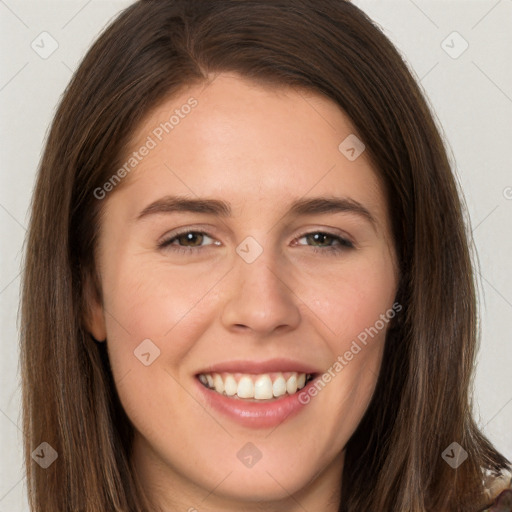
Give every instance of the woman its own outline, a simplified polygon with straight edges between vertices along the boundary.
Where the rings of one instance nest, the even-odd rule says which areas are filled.
[[[59,105],[38,175],[28,239],[22,310],[23,405],[29,499],[33,511],[186,510],[458,511],[509,510],[509,463],[480,433],[471,416],[469,391],[476,347],[476,305],[472,266],[458,192],[438,131],[422,95],[395,48],[358,8],[343,0],[170,1],[145,0],[134,3],[111,24],[87,54]],[[37,452],[42,459],[54,452],[52,464],[34,465],[34,448],[45,442]],[[36,407],[44,396],[47,408]]]

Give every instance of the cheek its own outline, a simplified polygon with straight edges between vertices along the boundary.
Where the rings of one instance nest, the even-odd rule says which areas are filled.
[[[223,272],[220,267],[213,271],[209,267],[196,265],[171,268],[163,262],[155,262],[152,258],[137,257],[125,258],[119,257],[108,269],[103,280],[105,315],[110,358],[114,370],[120,377],[132,368],[137,361],[134,357],[143,343],[161,359],[172,371],[190,348],[191,340],[198,339],[212,320],[208,314],[209,294],[221,281]],[[140,371],[139,363],[134,366]]]
[[[211,321],[207,316],[201,300],[216,281],[211,274],[177,270],[170,271],[169,267],[153,261],[147,263],[141,258],[116,258],[116,265],[111,265],[104,278],[104,301],[109,358],[118,394],[124,409],[133,425],[143,429],[147,437],[158,437],[159,433],[168,431],[170,418],[175,422],[181,417],[194,417],[198,412],[188,394],[183,392],[186,382],[181,383],[180,365],[193,344]],[[172,402],[173,407],[162,414],[162,405]]]
[[[304,275],[298,285],[300,289],[298,294],[315,315],[324,325],[325,340],[329,343],[332,352],[337,355],[342,354],[350,348],[352,341],[357,340],[367,341],[371,339],[382,340],[390,320],[395,314],[392,308],[396,290],[396,283],[390,259],[383,254],[373,257],[351,261],[335,270],[324,273],[318,271],[313,275]]]

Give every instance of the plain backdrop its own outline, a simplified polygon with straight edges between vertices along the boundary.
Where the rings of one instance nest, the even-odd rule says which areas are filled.
[[[510,153],[512,146],[512,0],[429,1],[425,0],[354,0],[394,42],[422,86],[442,130],[456,174],[465,195],[468,216],[480,265],[478,273],[482,339],[475,379],[475,415],[484,432],[508,458],[512,460],[512,351],[510,318],[512,314],[512,170]],[[1,161],[0,176],[0,344],[0,512],[28,512],[21,451],[20,392],[18,368],[18,310],[21,254],[27,225],[29,204],[37,167],[49,125],[60,97],[74,70],[99,32],[130,1],[80,0],[41,1],[0,0],[1,51],[0,56]]]

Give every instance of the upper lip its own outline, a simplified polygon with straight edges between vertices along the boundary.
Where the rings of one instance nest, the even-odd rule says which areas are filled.
[[[197,375],[202,374],[220,373],[224,372],[229,373],[247,373],[258,374],[276,372],[293,372],[309,374],[317,374],[321,371],[311,365],[289,359],[281,358],[277,358],[263,361],[245,360],[233,360],[216,363],[209,366],[197,372]]]

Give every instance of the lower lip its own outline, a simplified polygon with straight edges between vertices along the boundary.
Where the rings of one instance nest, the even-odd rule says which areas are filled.
[[[300,393],[308,393],[309,388],[316,380],[316,378],[309,381],[304,388],[292,395],[269,401],[255,402],[250,402],[243,399],[231,398],[205,387],[196,377],[195,380],[208,406],[240,424],[245,427],[258,428],[269,428],[274,427],[295,416],[309,404],[300,403],[299,398]]]

